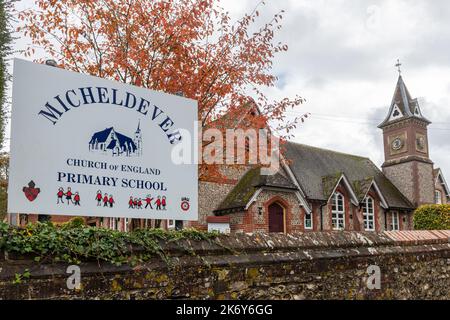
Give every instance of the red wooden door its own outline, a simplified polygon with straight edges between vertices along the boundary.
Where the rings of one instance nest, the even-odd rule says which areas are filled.
[[[269,206],[268,211],[269,209],[269,232],[277,232],[281,233],[284,232],[284,212],[283,207],[281,207],[278,203],[274,203]]]

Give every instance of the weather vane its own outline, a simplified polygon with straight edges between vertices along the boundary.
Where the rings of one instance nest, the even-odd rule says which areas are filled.
[[[400,68],[402,64],[401,64],[399,59],[397,59],[397,64],[394,66],[398,68],[398,72],[400,76],[401,74],[401,68]]]

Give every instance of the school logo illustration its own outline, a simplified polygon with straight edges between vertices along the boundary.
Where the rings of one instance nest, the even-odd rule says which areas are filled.
[[[189,210],[190,206],[189,199],[190,198],[184,197],[182,198],[181,199],[181,208],[184,212],[185,211]]]
[[[133,138],[127,136],[120,133],[114,129],[114,127],[107,128],[102,131],[94,133],[89,143],[89,151],[91,152],[110,155],[115,156],[124,156],[128,157],[135,156],[142,156],[142,133],[140,127],[140,122],[139,122]]]
[[[40,192],[40,188],[35,188],[35,184],[33,180],[32,180],[28,183],[28,187],[23,187],[23,189],[22,189],[27,199],[31,202],[35,200]]]

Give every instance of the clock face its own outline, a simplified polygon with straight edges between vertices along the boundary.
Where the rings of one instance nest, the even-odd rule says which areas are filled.
[[[399,138],[397,138],[392,141],[392,149],[395,150],[400,150],[402,148],[403,144],[402,140]]]
[[[417,145],[417,148],[421,150],[423,150],[425,146],[425,141],[423,137],[419,137],[419,139],[418,137],[416,141]]]
[[[390,155],[394,156],[408,151],[407,148],[407,134],[406,132],[402,132],[388,137],[388,143],[389,151]]]
[[[426,136],[418,133],[417,135],[416,133],[416,150],[423,153],[427,153]]]

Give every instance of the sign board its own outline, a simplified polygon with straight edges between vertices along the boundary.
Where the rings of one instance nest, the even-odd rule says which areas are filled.
[[[193,100],[64,70],[57,68],[16,59],[14,63],[13,84],[13,100],[11,120],[11,152],[8,197],[8,212],[17,213],[82,216],[115,217],[186,220],[196,220],[198,203],[198,170],[195,164],[177,164],[172,158],[173,149],[182,141],[193,143],[195,123],[197,119],[197,103]]]

